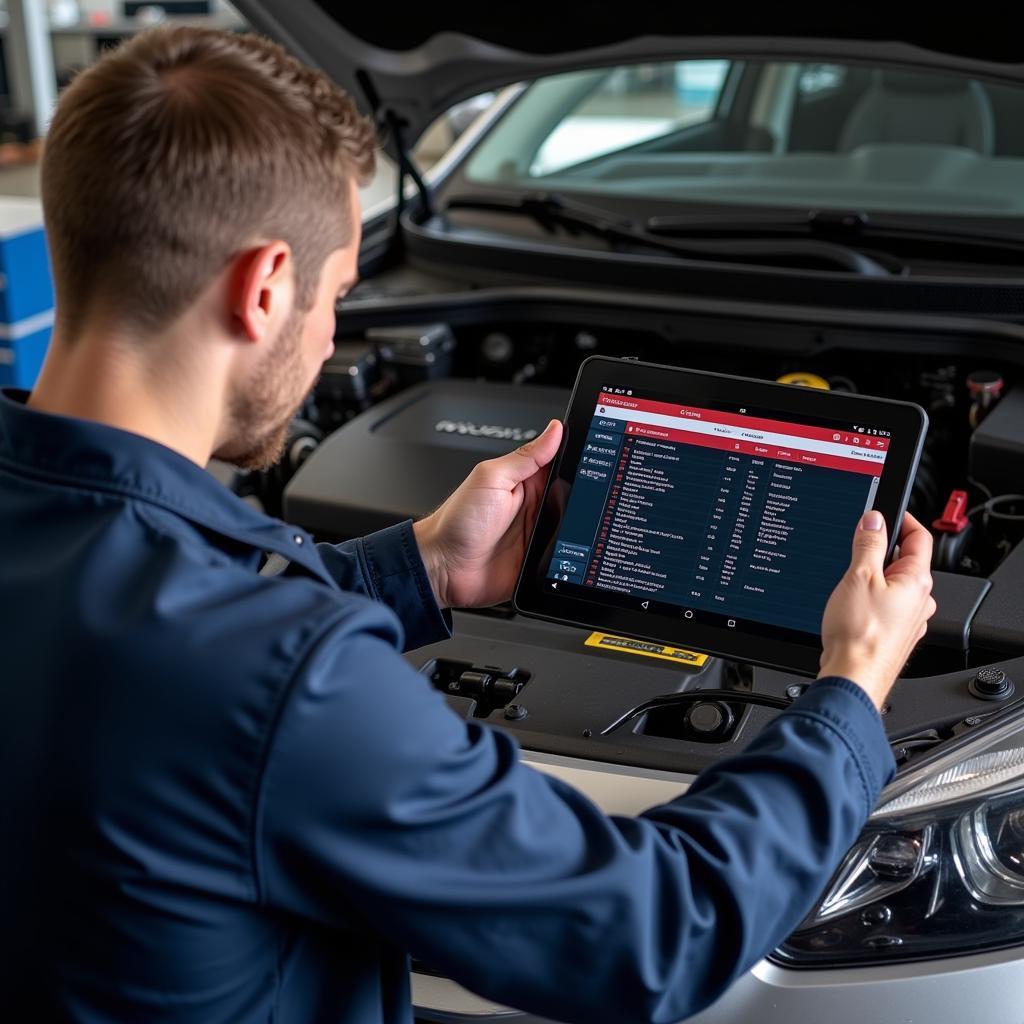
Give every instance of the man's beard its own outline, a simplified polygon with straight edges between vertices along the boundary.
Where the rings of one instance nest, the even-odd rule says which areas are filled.
[[[244,470],[266,470],[278,462],[284,451],[291,422],[304,403],[309,390],[305,385],[301,345],[301,337],[304,315],[294,310],[270,349],[246,384],[235,386],[230,394],[228,411],[232,425],[232,438],[215,453],[215,457]]]

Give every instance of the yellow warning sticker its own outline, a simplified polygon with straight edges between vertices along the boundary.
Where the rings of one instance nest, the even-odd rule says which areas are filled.
[[[584,645],[665,660],[694,667],[702,667],[707,661],[709,655],[665,645],[597,632],[592,632],[586,640]]]

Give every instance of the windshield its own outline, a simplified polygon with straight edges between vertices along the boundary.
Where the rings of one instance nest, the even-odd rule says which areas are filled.
[[[854,64],[737,60],[724,59],[679,61],[588,70],[542,78],[532,83],[478,147],[464,174],[470,183],[701,203],[813,207],[997,217],[1024,216],[1024,88],[1003,81],[969,79],[960,75]]]

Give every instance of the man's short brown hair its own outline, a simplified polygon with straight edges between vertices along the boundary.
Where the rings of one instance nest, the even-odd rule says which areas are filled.
[[[349,242],[352,233],[351,180],[365,185],[375,169],[375,133],[371,122],[359,115],[353,101],[323,74],[306,67],[266,38],[186,27],[150,30],[119,46],[77,77],[62,94],[46,140],[42,170],[42,196],[57,292],[57,316],[68,338],[94,310],[126,326],[158,331],[178,318],[238,253],[255,244],[280,238],[289,243],[294,255],[298,307],[309,309],[326,255]]]

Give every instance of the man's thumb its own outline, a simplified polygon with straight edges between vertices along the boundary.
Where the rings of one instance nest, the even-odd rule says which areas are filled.
[[[851,569],[881,574],[884,568],[884,561],[887,548],[887,533],[883,515],[876,510],[869,510],[861,517],[854,535]]]
[[[552,461],[558,450],[562,435],[562,428],[559,421],[553,419],[540,435],[506,455],[494,460],[491,464],[499,475],[504,486],[513,487],[529,477]]]

